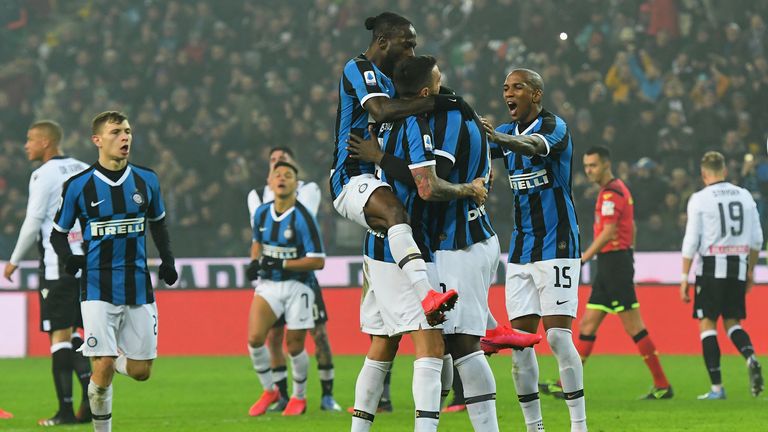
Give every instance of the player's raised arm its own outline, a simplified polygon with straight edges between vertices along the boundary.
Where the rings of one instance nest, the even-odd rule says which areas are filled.
[[[489,141],[497,144],[506,150],[526,156],[531,157],[537,155],[546,155],[548,152],[548,146],[546,140],[539,135],[510,135],[496,130],[489,120],[480,118]]]

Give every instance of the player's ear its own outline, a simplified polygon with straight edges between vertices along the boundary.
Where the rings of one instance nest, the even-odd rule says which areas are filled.
[[[426,97],[430,96],[430,88],[428,87],[423,87],[419,93],[420,98],[421,97]]]
[[[92,143],[96,146],[96,147],[101,148],[101,142],[100,137],[96,135],[92,135],[91,138]]]
[[[390,43],[389,39],[385,37],[380,35],[381,36],[377,37],[376,42],[377,45],[380,50],[385,51],[388,49]]]
[[[533,91],[533,95],[532,100],[533,102],[538,104],[542,102],[541,101],[542,95],[543,93],[541,89],[536,89]]]

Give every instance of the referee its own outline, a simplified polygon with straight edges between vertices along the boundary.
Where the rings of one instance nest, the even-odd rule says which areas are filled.
[[[582,263],[588,262],[593,256],[597,256],[597,268],[590,297],[580,324],[580,332],[577,347],[583,363],[587,360],[595,344],[597,331],[607,313],[617,314],[627,334],[631,336],[653,377],[654,385],[650,392],[642,398],[652,400],[672,398],[673,392],[660,363],[657,352],[641,317],[633,280],[634,273],[633,246],[635,242],[636,230],[632,195],[622,180],[614,177],[611,167],[610,152],[606,147],[597,146],[588,149],[583,159],[586,176],[601,187],[595,207],[594,237],[592,243],[582,255]]]
[[[727,171],[723,155],[717,151],[706,152],[701,161],[701,177],[706,187],[690,196],[687,211],[687,225],[682,248],[683,270],[680,288],[681,299],[686,303],[690,302],[688,278],[694,255],[698,254],[700,258],[696,264],[696,284],[693,317],[698,318],[704,358],[711,381],[711,390],[698,399],[725,399],[726,395],[722,383],[720,367],[720,349],[718,344],[716,326],[718,318],[722,316],[724,326],[730,339],[747,361],[751,393],[756,397],[763,391],[764,381],[750,338],[739,322],[746,317],[745,297],[752,287],[755,266],[763,240],[762,230],[755,202],[750,192],[726,181]]]

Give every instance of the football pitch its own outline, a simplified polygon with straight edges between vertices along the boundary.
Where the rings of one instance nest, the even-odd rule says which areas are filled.
[[[278,413],[256,418],[247,417],[248,408],[260,395],[260,387],[247,357],[161,357],[156,362],[149,382],[139,383],[118,375],[114,382],[113,427],[114,431],[349,431],[350,415],[346,413],[327,413],[319,410],[320,391],[316,368],[312,364],[308,381],[308,412],[299,418],[283,418]],[[592,356],[585,369],[588,423],[591,431],[691,431],[768,430],[768,399],[765,394],[755,399],[749,393],[745,363],[741,357],[725,355],[722,362],[723,378],[729,399],[722,401],[697,401],[696,395],[708,391],[708,381],[702,358],[698,356],[662,356],[662,362],[675,391],[674,400],[640,401],[636,399],[650,388],[650,376],[640,356]],[[35,422],[40,418],[52,415],[56,409],[49,358],[0,360],[0,407],[13,413],[14,419],[0,420],[1,431],[41,431]],[[392,386],[393,413],[376,415],[375,431],[412,431],[413,409],[411,391],[412,357],[404,356],[395,361]],[[497,406],[501,431],[524,431],[524,424],[511,379],[511,357],[503,354],[490,359],[498,384]],[[334,360],[336,369],[335,398],[346,408],[353,403],[355,379],[363,360],[363,356],[336,356]],[[542,407],[545,425],[548,431],[565,431],[570,430],[565,402],[542,395]],[[440,431],[472,431],[466,412],[441,415]],[[556,378],[556,364],[552,356],[539,356],[542,378]],[[90,431],[91,424],[56,428],[65,431]],[[78,388],[74,400],[79,400]]]

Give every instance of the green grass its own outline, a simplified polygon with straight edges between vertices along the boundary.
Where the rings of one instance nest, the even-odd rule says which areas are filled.
[[[273,414],[258,418],[247,417],[247,410],[260,393],[260,387],[247,357],[167,357],[157,359],[151,381],[139,383],[118,375],[114,384],[113,424],[115,431],[349,431],[350,417],[347,413],[326,413],[319,410],[319,384],[314,366],[310,369],[308,414],[298,418],[284,418]],[[585,369],[588,423],[591,431],[687,431],[766,430],[768,422],[768,400],[764,395],[756,399],[749,395],[745,362],[738,356],[723,357],[723,377],[729,399],[724,401],[697,401],[695,396],[708,390],[708,381],[702,359],[697,356],[666,356],[662,360],[676,393],[675,399],[666,401],[639,401],[635,399],[650,388],[650,376],[639,356],[593,356]],[[1,431],[39,431],[36,420],[54,413],[56,406],[48,358],[0,360],[0,407],[14,413],[14,419],[0,421]],[[392,389],[395,413],[377,416],[374,431],[412,431],[413,408],[411,392],[412,357],[402,357],[395,361]],[[524,426],[511,378],[511,361],[509,356],[493,356],[491,362],[498,384],[497,410],[502,431],[523,430]],[[363,359],[359,356],[336,356],[336,399],[345,407],[352,405],[354,383]],[[542,407],[547,431],[568,431],[568,412],[563,401],[543,396]],[[441,416],[440,431],[472,431],[466,412]],[[551,356],[539,356],[542,378],[556,378],[556,364]],[[56,428],[63,431],[90,431],[90,425]]]

